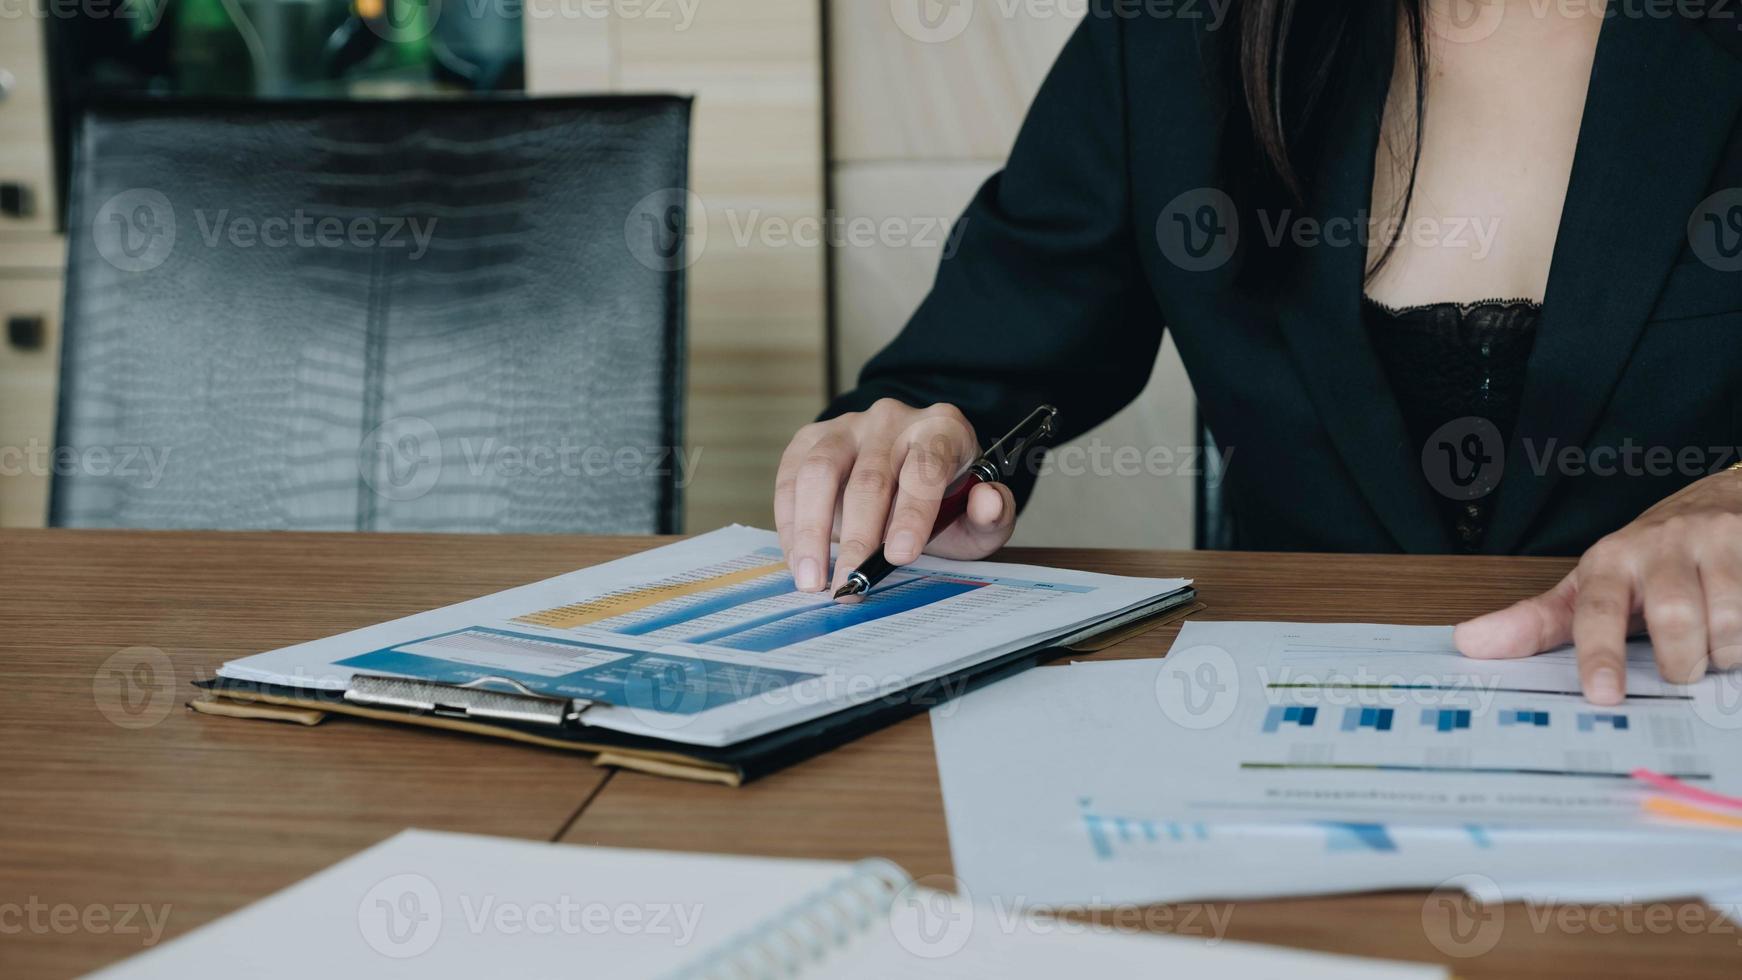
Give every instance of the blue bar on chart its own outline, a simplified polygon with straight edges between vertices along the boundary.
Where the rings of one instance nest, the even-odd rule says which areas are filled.
[[[1580,712],[1577,719],[1577,727],[1580,732],[1592,732],[1600,725],[1606,725],[1616,731],[1625,731],[1629,729],[1629,718],[1625,715],[1610,713],[1602,713]]]
[[[1268,708],[1263,727],[1263,733],[1276,733],[1283,723],[1295,724],[1302,728],[1311,728],[1316,720],[1317,706],[1278,706]]]
[[[767,599],[789,594],[794,588],[791,577],[783,572],[757,580],[720,590],[710,597],[686,606],[674,604],[673,609],[618,628],[613,631],[623,635],[641,636]]]
[[[1421,721],[1423,725],[1434,727],[1436,731],[1443,733],[1469,729],[1471,725],[1472,713],[1469,709],[1427,708],[1422,710]]]
[[[1360,729],[1369,728],[1379,731],[1391,731],[1395,711],[1390,708],[1360,707],[1345,708],[1341,729],[1345,732],[1352,732]]]
[[[1547,711],[1527,709],[1502,709],[1499,714],[1499,724],[1503,727],[1519,726],[1540,727],[1548,727],[1550,723],[1550,717]]]
[[[708,643],[740,651],[763,653],[827,635],[946,600],[986,586],[985,582],[939,577],[923,577],[875,592],[858,604],[825,603],[821,605],[784,610],[740,622],[712,632],[688,637],[687,642],[699,644]]]

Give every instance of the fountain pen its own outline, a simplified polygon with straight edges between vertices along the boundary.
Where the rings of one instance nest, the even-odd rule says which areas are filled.
[[[1013,474],[1031,449],[1055,433],[1058,409],[1044,405],[1034,411],[1010,432],[993,444],[967,465],[964,471],[946,488],[928,541],[934,539],[964,514],[972,489],[982,483],[997,483]],[[881,549],[848,575],[846,582],[833,596],[839,601],[867,594],[896,569]]]

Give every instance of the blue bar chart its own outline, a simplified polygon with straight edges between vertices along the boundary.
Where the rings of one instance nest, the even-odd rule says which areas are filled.
[[[1441,733],[1447,733],[1470,729],[1472,720],[1472,712],[1467,709],[1443,708],[1425,708],[1421,714],[1421,723]]]
[[[746,652],[766,652],[820,637],[943,601],[983,587],[986,583],[937,577],[923,577],[883,589],[859,603],[849,605],[830,602],[806,607],[781,609],[725,626],[713,631],[689,636],[688,642],[710,644]]]
[[[1340,731],[1353,732],[1368,728],[1380,732],[1389,732],[1392,728],[1395,712],[1393,708],[1386,708],[1361,706],[1345,708]]]

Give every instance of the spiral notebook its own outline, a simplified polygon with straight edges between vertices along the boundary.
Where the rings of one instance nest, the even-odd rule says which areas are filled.
[[[1427,980],[1447,975],[1437,967],[1376,961],[1185,937],[1098,933],[922,887],[887,860],[850,863],[714,856],[572,846],[408,830],[247,908],[97,974],[115,978],[235,976],[306,979],[361,976],[391,978],[567,977],[665,978],[840,977],[1053,978],[1070,975],[1208,977],[1224,980]]]

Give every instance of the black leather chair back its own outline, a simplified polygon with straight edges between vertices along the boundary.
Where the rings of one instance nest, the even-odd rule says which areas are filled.
[[[468,101],[149,103],[95,109],[79,123],[71,184],[63,369],[51,524],[100,527],[520,532],[671,532],[679,529],[684,257],[689,100],[673,96]]]

